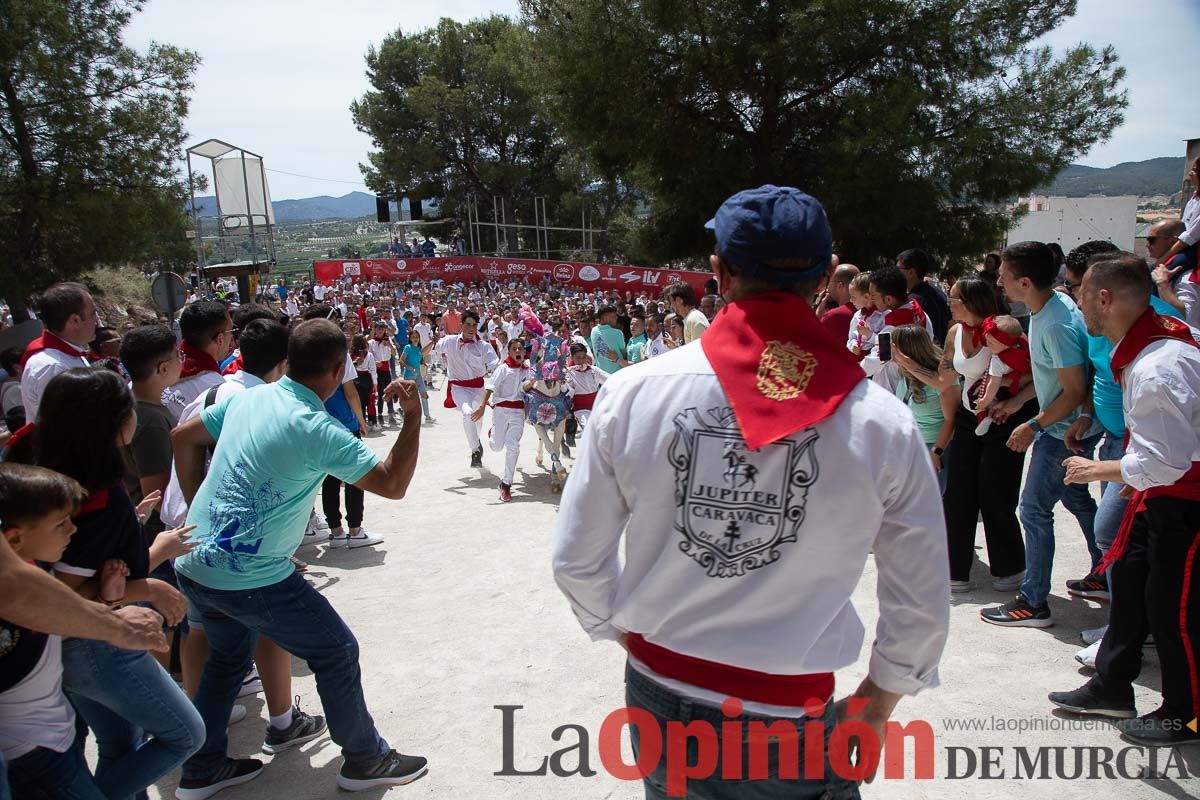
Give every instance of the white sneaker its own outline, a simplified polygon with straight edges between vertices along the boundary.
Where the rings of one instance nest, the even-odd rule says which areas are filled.
[[[1093,669],[1096,667],[1096,658],[1103,640],[1099,640],[1076,653],[1075,658],[1077,662],[1086,667]]]
[[[962,581],[950,580],[950,589],[952,594],[964,593],[972,590],[972,586],[970,581]]]
[[[380,535],[370,533],[364,528],[360,528],[357,534],[347,534],[344,541],[349,548],[357,548],[376,545],[383,542],[384,538]]]
[[[252,666],[251,671],[247,674],[239,691],[238,698],[243,697],[261,692],[263,688],[261,679],[259,675],[256,667]]]
[[[240,704],[236,704],[232,707],[229,719],[228,726],[231,726],[245,719],[247,715],[247,710],[245,706]]]
[[[1081,638],[1085,645],[1092,645],[1102,640],[1107,630],[1107,625],[1093,629],[1088,629],[1081,632]]]
[[[1016,574],[1004,577],[993,577],[992,582],[993,588],[999,592],[1014,592],[1019,589],[1023,582],[1026,574],[1025,569]]]
[[[346,546],[347,540],[347,536],[343,530],[339,529],[337,533],[331,532],[327,539],[327,545],[330,549],[334,549]]]
[[[303,542],[308,543],[315,543],[328,536],[330,531],[329,527],[325,520],[313,510],[310,515],[304,534]]]
[[[982,436],[986,434],[992,425],[993,419],[989,416],[984,418],[977,426],[974,433],[978,436]]]

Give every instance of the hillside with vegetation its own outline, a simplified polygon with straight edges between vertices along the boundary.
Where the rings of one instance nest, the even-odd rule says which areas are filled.
[[[1037,194],[1074,197],[1097,195],[1117,196],[1122,195],[1150,196],[1157,195],[1172,195],[1181,192],[1185,158],[1179,157],[1161,157],[1142,161],[1121,163],[1109,168],[1097,168],[1074,164],[1068,167],[1048,186],[1038,190]]]

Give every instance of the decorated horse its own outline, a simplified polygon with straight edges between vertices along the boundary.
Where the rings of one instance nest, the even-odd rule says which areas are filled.
[[[544,453],[548,452],[550,456],[551,487],[554,492],[560,491],[568,473],[561,460],[563,454],[570,455],[563,442],[566,422],[571,413],[571,404],[567,385],[564,379],[565,359],[561,338],[546,334],[541,335],[531,341],[530,363],[532,380],[526,383],[524,395],[526,419],[538,435],[537,466],[544,466]]]

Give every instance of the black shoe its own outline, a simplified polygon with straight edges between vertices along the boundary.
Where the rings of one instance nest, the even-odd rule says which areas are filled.
[[[1018,595],[1014,600],[1002,606],[984,609],[979,612],[985,622],[1004,627],[1029,627],[1042,628],[1051,627],[1054,623],[1047,603],[1037,607],[1029,604],[1022,596]]]
[[[324,734],[327,727],[324,718],[319,715],[309,715],[300,710],[297,703],[292,710],[292,724],[286,729],[280,730],[269,724],[261,752],[270,755],[274,755],[317,738]]]
[[[1122,738],[1139,745],[1150,747],[1200,746],[1200,723],[1195,719],[1188,721],[1169,717],[1163,714],[1161,709],[1122,725]]]
[[[352,765],[349,761],[343,764],[337,776],[337,783],[340,788],[349,791],[360,791],[379,786],[392,786],[408,784],[425,774],[427,770],[427,760],[423,757],[404,755],[393,749],[377,762],[365,765]]]
[[[1048,695],[1050,702],[1062,709],[1076,714],[1123,719],[1129,719],[1136,716],[1136,710],[1131,692],[1128,699],[1118,700],[1104,694],[1094,685],[1094,681],[1090,681],[1078,689],[1067,692],[1053,692]]]
[[[1090,572],[1086,577],[1080,580],[1067,581],[1066,585],[1069,596],[1105,602],[1110,602],[1111,598],[1108,584],[1105,576]]]
[[[182,778],[176,791],[176,800],[204,800],[227,788],[245,783],[255,778],[262,772],[263,763],[255,759],[235,759],[227,758],[224,764],[218,772],[206,778]]]
[[[474,468],[482,468],[482,456],[483,452],[481,447],[472,452],[470,466]]]

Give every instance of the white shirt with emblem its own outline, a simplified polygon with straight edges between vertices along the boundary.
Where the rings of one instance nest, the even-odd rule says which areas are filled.
[[[938,684],[937,667],[948,634],[949,574],[942,504],[927,448],[910,412],[899,399],[869,380],[860,382],[831,417],[752,453],[746,447],[716,375],[698,342],[612,374],[601,389],[571,479],[567,483],[553,533],[553,571],[585,631],[594,639],[615,639],[623,632],[639,632],[647,641],[689,656],[762,672],[789,675],[835,672],[857,661],[865,632],[851,599],[873,550],[880,612],[869,662],[869,677],[883,689],[908,695]],[[634,659],[632,666],[686,694],[719,703],[701,688],[664,680]],[[624,533],[624,564],[618,551]]]

